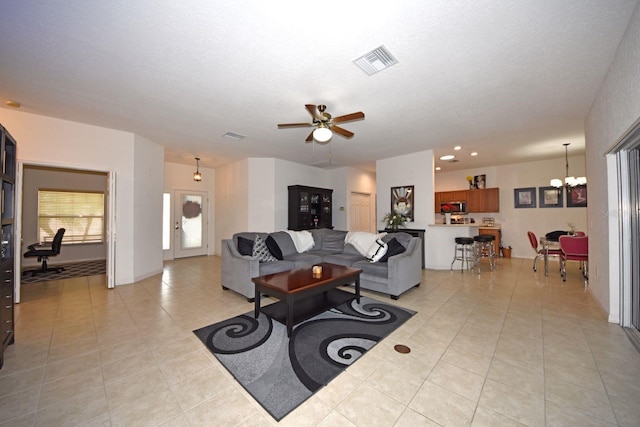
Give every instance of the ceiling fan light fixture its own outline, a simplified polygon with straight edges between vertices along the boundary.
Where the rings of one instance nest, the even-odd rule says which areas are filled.
[[[328,142],[332,137],[332,132],[329,128],[325,127],[319,127],[313,131],[313,136],[316,141],[321,142]]]

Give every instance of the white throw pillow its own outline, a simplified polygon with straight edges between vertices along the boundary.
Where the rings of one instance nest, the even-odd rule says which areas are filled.
[[[370,262],[374,263],[379,261],[386,253],[388,249],[388,245],[380,239],[376,239],[374,243],[370,247],[367,252],[367,258]]]

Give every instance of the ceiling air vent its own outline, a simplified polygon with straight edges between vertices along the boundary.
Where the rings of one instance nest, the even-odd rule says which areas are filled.
[[[244,139],[246,136],[236,133],[232,132],[228,132],[223,135],[224,139],[225,138],[231,139],[237,141]]]
[[[366,74],[370,76],[391,66],[399,62],[396,59],[387,49],[384,45],[383,45],[353,61],[356,65],[362,69]]]

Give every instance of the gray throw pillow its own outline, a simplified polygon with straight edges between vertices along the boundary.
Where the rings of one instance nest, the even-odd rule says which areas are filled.
[[[264,240],[259,236],[257,234],[254,243],[252,256],[256,257],[260,262],[278,261],[270,252]]]

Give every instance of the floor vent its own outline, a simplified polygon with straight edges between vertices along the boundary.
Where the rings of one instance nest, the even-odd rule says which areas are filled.
[[[396,59],[384,45],[379,47],[353,61],[356,65],[362,69],[366,74],[370,76],[391,66],[398,63]]]

